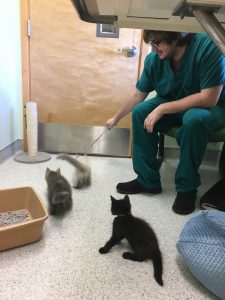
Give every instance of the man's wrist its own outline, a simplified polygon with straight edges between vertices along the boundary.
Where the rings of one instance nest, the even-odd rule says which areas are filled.
[[[165,109],[164,104],[160,104],[157,108],[159,114],[160,113],[161,115],[165,114]]]

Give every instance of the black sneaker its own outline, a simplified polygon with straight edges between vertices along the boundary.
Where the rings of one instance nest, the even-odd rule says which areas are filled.
[[[225,177],[224,177],[221,179],[212,186],[200,199],[200,208],[204,210],[217,209],[225,212],[225,195],[224,191],[225,183]]]
[[[142,187],[139,183],[137,179],[133,180],[128,182],[116,184],[118,185],[116,187],[118,192],[124,194],[132,194],[145,193],[149,193],[156,194],[161,192],[162,190],[162,188],[154,189],[149,189]]]
[[[178,214],[185,215],[192,213],[195,209],[195,205],[196,195],[192,193],[188,192],[178,192],[174,202],[172,208],[173,211]]]

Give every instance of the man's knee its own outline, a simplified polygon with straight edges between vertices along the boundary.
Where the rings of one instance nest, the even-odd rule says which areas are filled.
[[[202,109],[194,108],[189,110],[184,114],[183,119],[183,124],[181,128],[177,131],[176,135],[176,139],[179,145],[182,137],[189,140],[189,141],[194,140],[197,142],[201,140],[202,141],[207,141],[208,137],[211,132],[210,126],[208,126],[209,121],[207,109]]]
[[[183,117],[183,124],[186,128],[190,128],[192,129],[196,128],[197,129],[200,127],[204,127],[207,125],[208,115],[209,114],[207,109],[193,108],[191,109],[190,109],[186,112],[185,113]]]
[[[149,105],[149,102],[147,106],[146,103],[146,102],[142,102],[140,103],[133,108],[132,113],[132,120],[134,121],[139,119],[144,120],[145,120],[145,119],[151,111],[153,111],[155,107],[153,105]]]

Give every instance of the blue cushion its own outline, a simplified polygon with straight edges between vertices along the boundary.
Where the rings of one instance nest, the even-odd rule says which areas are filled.
[[[225,212],[214,210],[209,211],[200,211],[190,219],[185,225],[180,235],[179,240],[177,243],[177,248],[187,266],[196,278],[207,288],[217,296],[222,299],[225,299]]]

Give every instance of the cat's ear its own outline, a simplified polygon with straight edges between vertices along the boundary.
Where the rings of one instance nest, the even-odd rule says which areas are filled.
[[[130,202],[129,196],[127,195],[125,195],[124,200]]]
[[[59,167],[56,172],[57,172],[58,175],[61,175],[61,172]]]
[[[50,169],[48,167],[46,170],[45,176],[46,178],[49,174],[50,173]]]
[[[111,201],[115,201],[116,200],[113,196],[109,196],[111,197]]]

